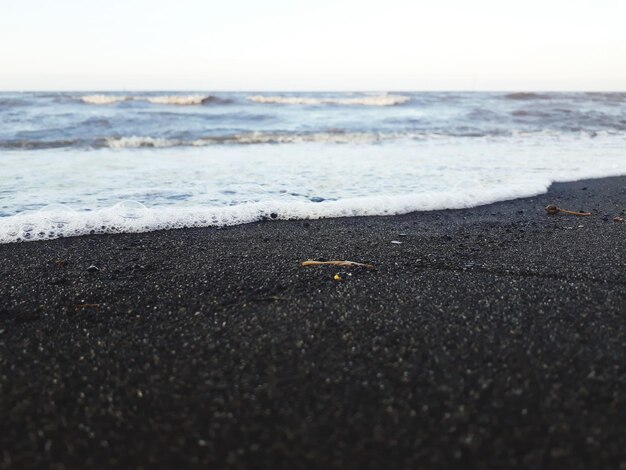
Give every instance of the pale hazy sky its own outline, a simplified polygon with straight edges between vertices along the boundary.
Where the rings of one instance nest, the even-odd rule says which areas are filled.
[[[308,0],[0,0],[0,90],[96,90],[119,89],[204,90],[615,90],[626,90],[626,0]]]

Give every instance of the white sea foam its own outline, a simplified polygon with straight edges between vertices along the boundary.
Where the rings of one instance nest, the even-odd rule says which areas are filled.
[[[101,95],[90,95],[82,96],[81,99],[84,103],[98,105],[107,105],[129,100],[132,98],[125,96],[104,95],[100,94]]]
[[[149,102],[154,104],[175,105],[197,105],[201,104],[205,101],[210,98],[210,95],[189,95],[185,96],[179,95],[171,95],[169,96],[162,96],[146,97],[145,100]]]
[[[35,213],[0,219],[0,243],[45,240],[63,237],[91,234],[144,232],[166,229],[236,225],[260,220],[313,219],[333,217],[387,215],[402,214],[417,210],[426,211],[430,210],[466,208],[502,200],[535,195],[546,191],[551,181],[546,180],[537,180],[525,187],[514,187],[504,186],[488,189],[479,186],[463,191],[458,190],[433,194],[352,198],[336,201],[327,201],[319,203],[296,201],[287,202],[278,200],[223,207],[170,207],[148,208],[135,201],[123,201],[111,207],[96,211],[78,212],[61,205],[49,206]]]
[[[355,98],[329,98],[282,96],[268,96],[258,95],[248,96],[247,99],[256,103],[273,104],[302,105],[350,105],[373,106],[392,106],[405,103],[411,99],[408,96],[385,94],[381,95],[357,97]]]
[[[456,184],[448,191],[390,196],[375,196],[343,199],[338,201],[313,202],[272,200],[255,203],[246,203],[233,206],[157,207],[149,208],[136,201],[123,201],[113,206],[95,211],[79,212],[59,204],[48,206],[34,213],[22,214],[0,219],[0,244],[5,243],[48,240],[58,238],[94,234],[135,233],[194,227],[218,227],[235,225],[264,220],[315,219],[339,217],[396,215],[419,211],[469,208],[501,201],[534,196],[546,192],[553,181],[548,179],[536,178],[525,180],[523,184],[486,187],[481,184]]]

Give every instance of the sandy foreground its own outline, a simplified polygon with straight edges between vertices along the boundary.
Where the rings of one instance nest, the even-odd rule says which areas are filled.
[[[554,185],[546,195],[470,209],[393,216],[301,221],[269,221],[233,227],[70,238],[46,242],[0,245],[0,468],[121,468],[367,468],[626,468],[626,223],[612,221],[626,209],[626,177]],[[304,259],[348,260],[374,264],[375,269],[299,265]],[[591,217],[545,214],[547,204],[593,212]]]

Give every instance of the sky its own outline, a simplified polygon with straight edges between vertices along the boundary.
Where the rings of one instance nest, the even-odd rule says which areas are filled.
[[[271,0],[0,0],[0,90],[340,90],[551,90],[626,91],[626,0]]]

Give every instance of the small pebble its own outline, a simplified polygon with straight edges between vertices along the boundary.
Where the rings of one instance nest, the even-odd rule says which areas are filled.
[[[403,243],[401,241],[393,240],[392,239],[391,244],[396,244],[398,245]]]
[[[352,273],[348,272],[337,272],[333,277],[334,280],[337,281],[342,281],[352,276]]]

